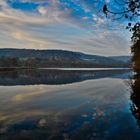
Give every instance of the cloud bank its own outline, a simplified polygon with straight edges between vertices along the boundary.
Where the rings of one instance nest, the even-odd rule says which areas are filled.
[[[0,38],[0,48],[17,48],[50,49],[59,49],[76,51],[87,52],[85,53],[104,55],[127,55],[129,52],[129,45],[130,47],[129,38],[129,34],[125,30],[123,24],[118,24],[118,22],[112,22],[108,19],[107,19],[102,15],[101,8],[105,1],[100,1],[98,2],[87,0],[29,0],[1,0],[0,3]],[[106,2],[108,3],[111,1],[107,0]]]

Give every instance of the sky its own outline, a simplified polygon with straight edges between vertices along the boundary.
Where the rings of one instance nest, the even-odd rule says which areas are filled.
[[[126,23],[122,20],[113,20],[110,18],[106,18],[102,11],[102,7],[106,2],[113,10],[122,10],[116,5],[114,5],[113,0],[0,0],[0,48],[15,48],[24,49],[22,48],[31,49],[57,49],[75,51],[84,52],[84,53],[100,55],[108,56],[117,55],[130,55],[130,33],[125,29]]]

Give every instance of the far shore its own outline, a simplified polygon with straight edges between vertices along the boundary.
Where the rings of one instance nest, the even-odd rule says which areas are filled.
[[[0,71],[8,71],[13,70],[28,69],[35,69],[46,70],[44,69],[49,70],[84,70],[82,71],[87,70],[122,70],[133,69],[131,68],[65,68],[59,67],[61,68],[49,67],[51,68],[42,67],[38,68],[40,67],[29,67],[31,68],[27,67],[0,67]]]

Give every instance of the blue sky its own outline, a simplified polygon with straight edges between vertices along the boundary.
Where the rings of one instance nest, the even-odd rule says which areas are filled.
[[[116,5],[114,5],[114,0],[53,0],[0,0],[0,48],[17,48],[40,49],[59,49],[77,51],[93,54],[104,55],[108,56],[111,55],[126,55],[130,54],[130,33],[124,29],[126,25],[122,20],[118,21],[112,20],[105,17],[102,12],[102,6],[106,3],[114,10],[122,10]]]

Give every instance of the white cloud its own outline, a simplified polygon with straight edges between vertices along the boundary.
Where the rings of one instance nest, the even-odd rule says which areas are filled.
[[[107,22],[106,21],[105,19],[100,17],[96,15],[93,15],[93,21],[97,22],[96,23],[96,26],[99,27],[102,25],[103,25]]]
[[[45,15],[47,14],[47,8],[43,6],[39,6],[41,7],[38,7],[38,10],[40,14]]]
[[[110,3],[110,0],[104,0],[107,2],[105,3]]]
[[[14,9],[7,4],[4,0],[0,0],[0,29],[1,30],[0,35],[1,39],[0,44],[1,49],[3,47],[7,48],[11,47],[22,48],[48,49],[64,49],[76,51],[82,51],[88,53],[93,53],[107,55],[119,55],[126,54],[129,49],[129,44],[125,37],[121,38],[122,35],[118,33],[114,33],[114,31],[110,30],[107,31],[107,21],[103,18],[94,14],[92,20],[96,22],[96,25],[93,25],[93,29],[88,30],[82,26],[90,19],[86,16],[82,17],[82,21],[81,23],[76,19],[71,18],[71,9],[66,8],[62,10],[60,10],[58,1],[54,0],[50,0],[47,2],[51,2],[51,6],[44,6],[40,5],[37,9],[39,13],[28,12],[24,12],[21,10]],[[44,2],[44,0],[36,0],[35,2],[40,3]],[[33,0],[21,0],[26,2],[30,2]],[[101,29],[102,26],[105,29]]]

